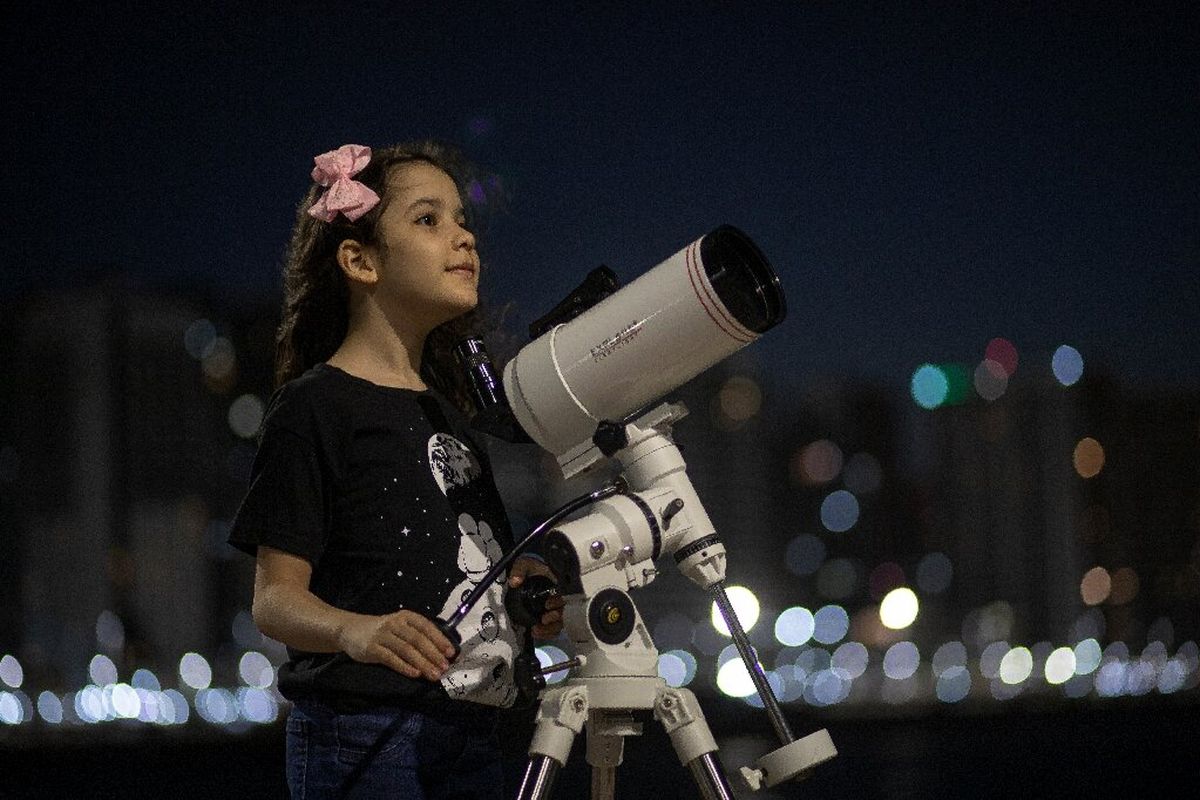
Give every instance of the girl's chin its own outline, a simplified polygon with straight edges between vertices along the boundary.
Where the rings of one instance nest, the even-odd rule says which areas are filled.
[[[470,312],[478,306],[478,296],[473,294],[469,297],[465,296],[449,300],[445,305],[445,314],[449,315],[445,321],[450,321]]]

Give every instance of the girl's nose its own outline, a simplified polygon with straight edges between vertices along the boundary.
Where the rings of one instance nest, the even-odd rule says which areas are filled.
[[[472,232],[460,226],[459,231],[455,238],[454,245],[455,249],[464,248],[471,250],[475,250],[475,238]]]

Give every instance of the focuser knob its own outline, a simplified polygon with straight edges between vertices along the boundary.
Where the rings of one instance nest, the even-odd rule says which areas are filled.
[[[526,628],[531,628],[538,624],[546,611],[546,603],[558,593],[556,582],[544,575],[531,575],[526,577],[520,586],[509,589],[505,597],[505,607],[511,620],[516,624]]]

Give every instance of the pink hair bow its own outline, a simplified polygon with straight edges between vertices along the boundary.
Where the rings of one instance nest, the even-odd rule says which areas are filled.
[[[371,157],[371,149],[367,146],[347,144],[339,148],[314,157],[315,166],[312,172],[312,179],[319,185],[328,188],[307,211],[312,217],[331,223],[339,212],[353,222],[372,209],[380,200],[379,196],[363,183],[351,178],[367,166]]]

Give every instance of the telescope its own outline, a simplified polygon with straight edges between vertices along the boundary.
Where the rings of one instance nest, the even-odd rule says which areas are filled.
[[[799,739],[793,735],[725,591],[726,550],[691,483],[672,429],[688,410],[663,398],[692,378],[755,340],[785,319],[787,304],[778,278],[760,249],[739,229],[724,224],[696,240],[622,288],[608,268],[595,269],[575,291],[530,327],[531,339],[497,377],[479,339],[464,342],[457,351],[468,372],[479,411],[473,424],[510,441],[532,441],[553,455],[566,479],[613,459],[621,467],[617,479],[567,504],[522,539],[441,627],[448,633],[518,554],[539,539],[543,556],[558,579],[557,588],[532,579],[510,593],[506,605],[517,623],[528,627],[541,616],[538,601],[554,589],[564,597],[564,628],[574,653],[569,662],[545,667],[517,660],[518,683],[541,700],[519,800],[546,800],[577,736],[586,729],[587,762],[592,766],[592,800],[613,797],[625,737],[642,733],[633,713],[649,711],[665,728],[680,761],[689,769],[702,797],[726,800],[734,797],[716,755],[717,747],[693,692],[668,685],[657,673],[658,652],[629,592],[653,581],[660,561],[670,557],[689,580],[709,594],[724,618],[781,745],[740,772],[754,790],[803,777],[837,753],[824,728]],[[543,676],[566,669],[569,677],[549,689]]]

